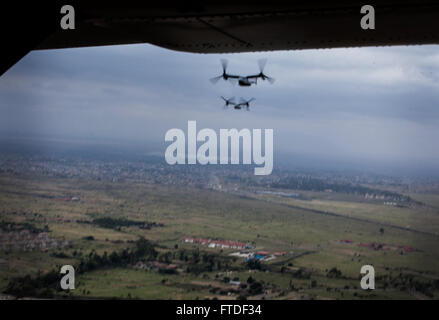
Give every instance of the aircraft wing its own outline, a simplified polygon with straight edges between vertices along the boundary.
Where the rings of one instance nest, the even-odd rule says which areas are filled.
[[[141,43],[149,43],[169,49],[198,53],[224,53],[258,51],[392,45],[439,44],[439,2],[431,0],[383,0],[369,1],[349,0],[267,1],[263,4],[245,1],[184,1],[136,2],[132,4],[128,1],[119,2],[69,1],[75,10],[75,30],[62,30],[60,26],[61,17],[60,8],[64,3],[46,1],[31,1],[25,8],[17,8],[13,11],[3,10],[2,14],[9,19],[9,28],[3,28],[3,48],[11,53],[11,58],[2,61],[2,73],[31,49],[49,49]],[[367,3],[375,7],[376,26],[374,30],[363,30],[360,26],[361,17],[360,8]],[[20,32],[11,34],[11,29]],[[15,48],[17,41],[20,48]]]

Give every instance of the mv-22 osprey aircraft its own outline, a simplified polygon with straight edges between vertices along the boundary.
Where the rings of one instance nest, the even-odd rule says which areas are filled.
[[[267,61],[266,59],[262,59],[258,60],[259,70],[261,71],[257,74],[245,76],[230,74],[229,75],[226,71],[229,62],[225,59],[221,59],[221,63],[223,70],[222,74],[209,80],[214,84],[217,83],[222,77],[225,81],[230,80],[234,85],[237,81],[240,86],[250,86],[253,84],[257,84],[257,79],[260,78],[265,81],[266,80],[273,84],[275,79],[264,74],[263,71]]]
[[[234,109],[240,110],[241,109],[246,106],[246,110],[249,111],[250,103],[252,101],[256,99],[254,98],[252,98],[248,100],[243,99],[245,98],[240,98],[239,102],[237,103],[235,103],[235,97],[230,98],[228,99],[222,96],[220,97],[225,101],[224,108],[225,110],[230,105],[234,107]]]

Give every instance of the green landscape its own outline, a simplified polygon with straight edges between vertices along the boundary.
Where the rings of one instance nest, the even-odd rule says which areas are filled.
[[[286,197],[273,192],[255,192],[259,187],[249,188],[248,183],[232,191],[223,184],[221,189],[187,185],[177,185],[131,179],[112,180],[3,172],[0,176],[0,191],[2,246],[0,250],[0,290],[4,297],[32,298],[129,299],[437,299],[439,295],[439,194],[403,193],[411,202],[405,205],[389,205],[382,201],[366,200],[361,196],[343,192],[279,189],[285,192],[300,193],[300,197]],[[67,292],[59,288],[60,266],[72,264],[76,271],[76,288]],[[372,265],[375,269],[375,290],[363,290],[360,286],[362,265]],[[244,243],[247,248],[215,247],[194,238]],[[251,253],[263,255],[263,259],[249,259]]]

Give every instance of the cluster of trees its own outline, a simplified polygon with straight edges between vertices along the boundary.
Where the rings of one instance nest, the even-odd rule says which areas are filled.
[[[262,270],[262,266],[260,260],[256,259],[248,259],[246,263],[247,268],[253,270]]]
[[[310,272],[305,270],[306,269],[299,268],[299,269],[293,272],[292,275],[294,278],[303,279],[309,279],[311,278],[311,274]]]
[[[263,292],[264,288],[263,283],[259,282],[255,280],[250,276],[247,280],[247,285],[248,283],[249,287],[248,291],[249,295],[255,295],[260,294]]]
[[[69,255],[61,251],[62,252],[53,252],[49,255],[56,258],[66,259],[64,258],[69,258]]]
[[[332,268],[328,271],[327,272],[326,276],[329,278],[341,278],[342,276],[342,272],[338,269],[335,267]]]
[[[105,251],[102,256],[93,251],[87,256],[81,258],[80,263],[75,268],[76,274],[82,274],[86,272],[106,267],[124,266],[136,263],[139,259],[148,260],[155,260],[158,254],[153,244],[144,238],[140,238],[135,243],[135,247],[130,249],[125,249],[120,252],[115,251],[108,255]],[[5,293],[18,297],[32,297],[51,298],[55,296],[57,291],[61,291],[60,282],[62,276],[59,272],[61,266],[57,266],[57,268],[43,275],[39,274],[34,278],[28,275],[12,279],[8,284]]]
[[[230,268],[233,258],[225,257],[218,254],[206,252],[200,252],[198,248],[197,249],[191,250],[180,249],[174,252],[173,255],[174,259],[177,259],[186,263],[186,272],[195,274],[199,274],[204,272],[208,272],[226,270]]]
[[[54,298],[54,291],[60,291],[60,273],[53,270],[43,275],[39,275],[33,278],[29,275],[12,279],[8,284],[4,292],[8,294],[12,295],[18,298],[27,297]]]
[[[191,250],[185,249],[178,249],[178,246],[175,247],[176,250],[165,252],[158,254],[156,261],[163,263],[172,263],[173,260],[178,260],[184,263],[185,267],[185,270],[187,273],[200,274],[204,272],[221,271],[230,269],[232,263],[236,261],[236,258],[233,258],[225,256],[221,256],[220,254],[201,251],[197,248]]]
[[[16,223],[14,222],[0,221],[0,230],[7,231],[7,232],[12,231],[19,231],[26,230],[32,233],[36,233],[37,234],[43,232],[48,232],[50,231],[48,227],[48,225],[46,225],[42,228],[37,227],[32,224],[26,222]]]
[[[439,279],[429,280],[422,280],[418,278],[411,274],[407,274],[399,273],[395,278],[390,275],[378,276],[377,275],[376,280],[378,284],[379,282],[383,289],[391,288],[398,288],[402,291],[417,291],[433,299],[434,293],[432,292],[439,290]]]
[[[119,230],[123,227],[137,226],[142,229],[150,229],[153,227],[162,227],[164,224],[154,222],[142,221],[137,221],[126,219],[117,219],[108,217],[99,218],[95,219],[91,222],[82,220],[76,221],[79,223],[91,223],[103,228]]]
[[[141,259],[144,260],[155,260],[158,254],[153,244],[144,238],[141,238],[135,242],[135,247],[131,249],[125,249],[119,252],[114,251],[108,255],[105,251],[103,255],[100,255],[93,251],[86,257],[81,258],[79,265],[75,269],[79,274],[101,268],[106,267],[114,267],[130,265],[134,264]]]
[[[391,199],[395,201],[406,202],[410,202],[412,198],[397,193],[383,190],[375,189],[359,185],[355,185],[348,183],[330,183],[321,179],[319,179],[308,177],[289,177],[273,183],[269,187],[275,188],[288,189],[312,191],[324,191],[329,189],[335,192],[364,195],[369,194],[373,194],[383,196],[387,199]]]

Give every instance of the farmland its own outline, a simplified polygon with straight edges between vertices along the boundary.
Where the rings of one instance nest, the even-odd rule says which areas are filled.
[[[0,176],[0,192],[2,231],[6,238],[13,236],[19,241],[35,241],[26,233],[37,232],[58,245],[36,247],[32,250],[3,246],[0,252],[0,289],[6,294],[27,295],[17,289],[17,280],[27,275],[35,279],[58,269],[60,265],[67,264],[87,266],[77,276],[77,288],[67,293],[56,289],[57,283],[48,284],[53,290],[34,291],[33,295],[84,298],[197,299],[353,299],[429,299],[438,297],[439,262],[438,237],[439,226],[438,195],[431,194],[406,194],[415,205],[405,206],[386,205],[377,201],[365,201],[348,193],[301,190],[283,190],[302,194],[300,198],[280,196],[275,193],[255,193],[253,188],[240,187],[238,191],[231,191],[225,186],[220,190],[188,185],[173,185],[127,178],[119,180],[4,173]],[[244,258],[229,255],[237,249],[212,247],[181,241],[185,237],[215,239],[219,243],[237,241],[255,245],[249,252],[284,253],[252,264]],[[359,287],[360,267],[366,264],[374,265],[376,275],[376,290],[364,291]],[[133,254],[139,239],[146,239],[154,249],[154,256],[145,256]],[[105,257],[121,256],[127,257],[114,260]]]
[[[50,237],[60,242],[67,241],[72,245],[29,251],[7,249],[1,250],[0,279],[1,290],[6,290],[11,279],[19,276],[44,274],[63,264],[77,264],[92,252],[99,255],[131,248],[137,239],[143,237],[155,244],[158,253],[157,260],[177,265],[177,271],[169,275],[153,268],[137,269],[134,263],[121,266],[106,265],[77,276],[77,288],[68,295],[83,297],[106,297],[151,299],[156,298],[223,298],[236,299],[245,295],[248,299],[265,297],[275,299],[342,298],[398,298],[409,299],[437,297],[437,280],[439,276],[439,253],[437,247],[438,214],[434,202],[421,208],[400,208],[360,202],[320,199],[310,200],[286,199],[281,197],[250,194],[245,195],[197,188],[151,184],[134,181],[114,182],[48,177],[21,177],[2,175],[1,182],[2,222],[27,223],[46,231]],[[282,251],[288,254],[262,263],[256,270],[249,269],[244,259],[229,256],[233,249],[214,249],[180,241],[185,236],[233,240],[256,244],[256,249],[269,252]],[[377,290],[364,292],[359,286],[359,270],[364,263],[374,265],[377,277]],[[218,268],[190,268],[194,251],[198,254],[211,253],[224,264]],[[143,224],[127,223],[115,229],[92,223],[99,218],[142,222],[153,221],[163,226],[155,228],[142,228]],[[238,290],[228,283],[234,279],[248,286],[249,277],[262,284],[264,293]],[[56,195],[75,194],[80,201],[58,201]],[[383,251],[364,244],[373,242],[385,244]],[[428,286],[417,291],[408,285],[418,283]],[[181,259],[181,249],[186,252],[190,259]],[[331,276],[329,271],[335,268],[341,275]]]

